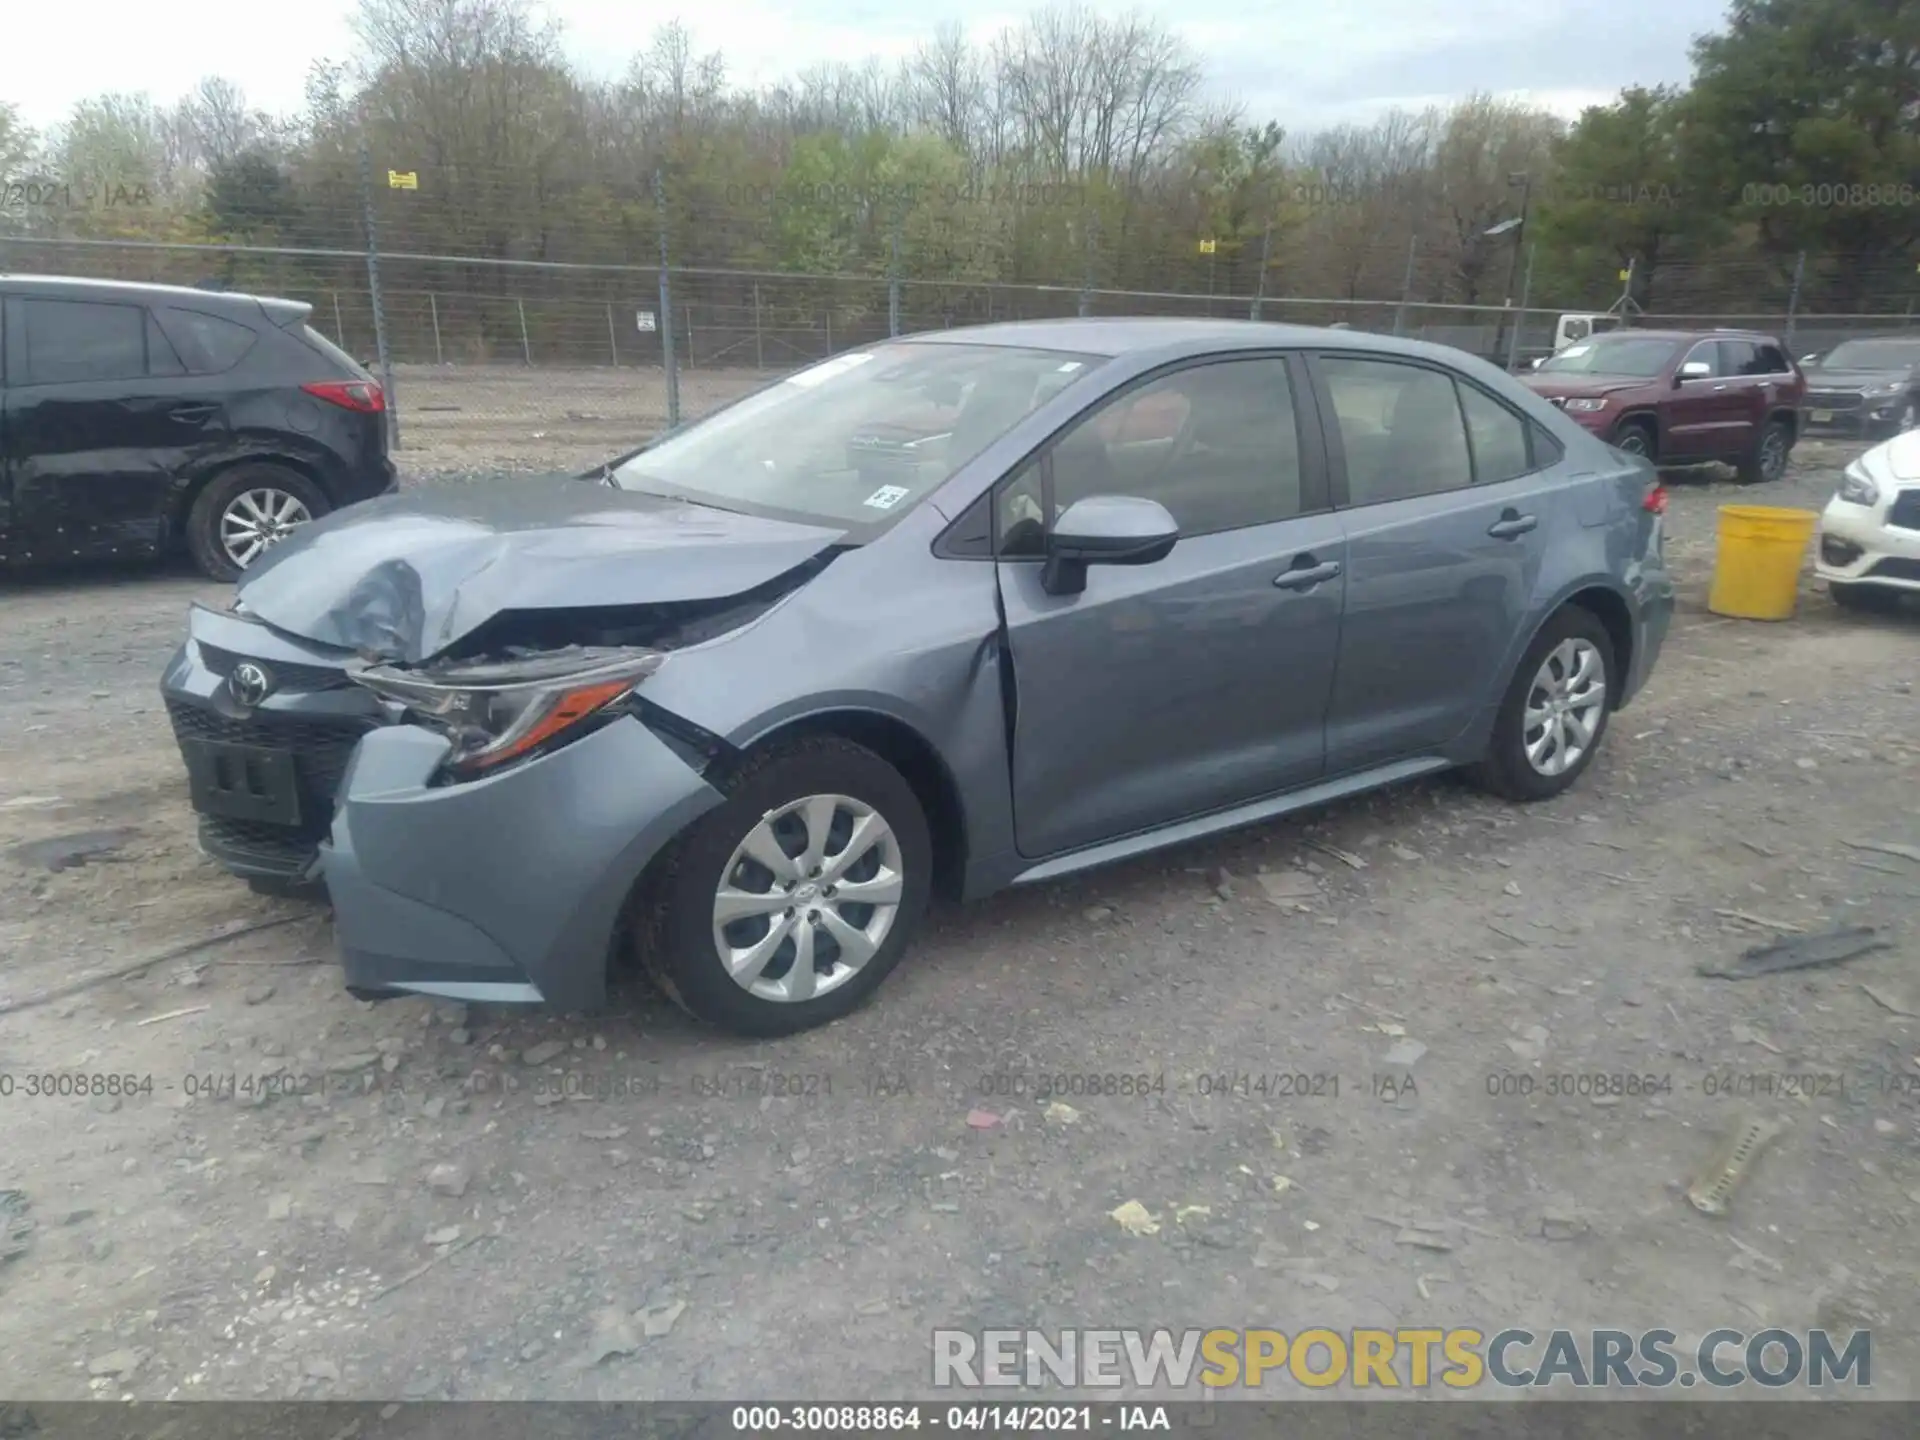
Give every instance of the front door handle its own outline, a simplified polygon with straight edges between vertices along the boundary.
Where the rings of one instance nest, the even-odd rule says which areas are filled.
[[[1327,581],[1338,577],[1343,571],[1339,562],[1332,561],[1315,563],[1311,555],[1296,557],[1295,565],[1275,578],[1273,584],[1280,588],[1299,591],[1307,590]]]
[[[1538,522],[1537,517],[1530,515],[1520,515],[1511,510],[1504,512],[1501,518],[1489,526],[1487,533],[1494,538],[1513,538],[1527,533],[1537,528]]]

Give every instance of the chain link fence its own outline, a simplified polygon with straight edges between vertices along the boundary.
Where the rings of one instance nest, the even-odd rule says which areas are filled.
[[[805,365],[898,334],[1002,321],[1087,316],[1144,315],[1275,321],[1401,335],[1456,347],[1500,363],[1550,352],[1558,315],[1587,307],[1420,302],[1412,298],[1414,263],[1398,297],[1338,298],[1265,293],[1263,283],[1244,293],[1099,288],[1087,283],[1002,282],[676,266],[563,263],[407,252],[12,236],[0,239],[0,263],[10,270],[241,289],[281,295],[311,304],[313,326],[384,377],[391,391],[399,459],[409,473],[580,469]],[[1914,327],[1913,313],[1795,314],[1792,295],[1777,311],[1635,314],[1633,324],[1650,328],[1754,328],[1780,336],[1799,353],[1828,347],[1849,335]]]

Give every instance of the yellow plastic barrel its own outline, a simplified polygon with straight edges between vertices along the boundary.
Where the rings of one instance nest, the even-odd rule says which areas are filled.
[[[1789,619],[1795,611],[1800,577],[1818,517],[1815,512],[1800,509],[1729,504],[1718,510],[1718,547],[1707,608],[1718,615],[1758,620]]]

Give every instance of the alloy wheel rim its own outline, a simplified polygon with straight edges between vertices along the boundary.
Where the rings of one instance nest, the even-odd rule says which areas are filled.
[[[1638,428],[1632,428],[1624,431],[1615,447],[1629,454],[1646,455],[1649,449],[1644,432]]]
[[[1598,731],[1607,694],[1605,663],[1597,645],[1578,637],[1564,640],[1545,657],[1529,688],[1522,728],[1522,743],[1529,764],[1540,775],[1551,778],[1565,774],[1590,751]]]
[[[803,1003],[839,989],[862,971],[885,942],[897,919],[904,890],[904,869],[899,839],[884,817],[870,804],[842,794],[810,795],[767,812],[738,844],[724,869],[713,903],[712,935],[716,953],[732,981],[756,997],[778,1003]]]
[[[1777,479],[1785,467],[1786,451],[1784,441],[1777,431],[1772,431],[1762,441],[1761,470],[1763,477],[1769,480]]]
[[[309,522],[312,516],[306,504],[297,496],[274,487],[257,487],[240,492],[229,502],[220,518],[220,542],[225,553],[238,567],[245,568],[268,548],[286,537],[296,526]]]

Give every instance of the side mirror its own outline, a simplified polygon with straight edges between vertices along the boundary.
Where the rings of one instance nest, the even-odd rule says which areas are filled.
[[[1060,515],[1048,540],[1042,579],[1043,590],[1052,595],[1078,594],[1084,590],[1088,564],[1140,565],[1158,562],[1170,553],[1179,537],[1178,525],[1165,507],[1154,501],[1132,496],[1091,496],[1073,503]]]
[[[1676,387],[1685,380],[1710,377],[1713,368],[1705,361],[1688,361],[1681,365],[1676,373],[1675,379]]]

